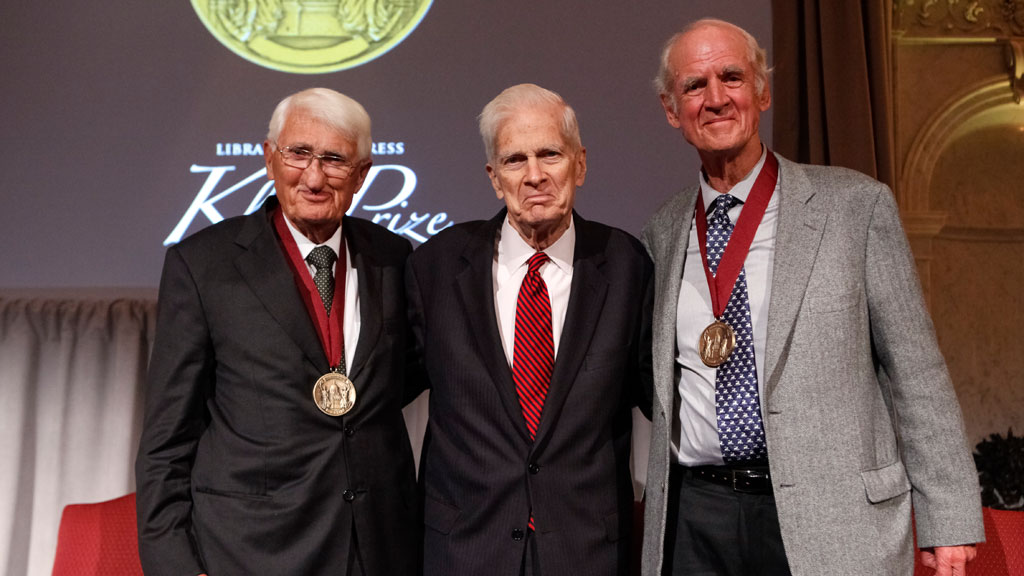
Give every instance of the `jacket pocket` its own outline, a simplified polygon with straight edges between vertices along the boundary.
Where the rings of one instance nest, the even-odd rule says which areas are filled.
[[[193,489],[198,493],[208,495],[245,500],[260,501],[268,501],[272,499],[271,495],[238,492],[234,491],[226,491],[207,488],[205,487],[197,486]]]
[[[586,355],[584,361],[584,369],[588,371],[611,368],[617,369],[625,365],[627,359],[628,351],[628,347],[617,347],[619,348],[608,349],[591,352]]]
[[[822,314],[843,311],[853,307],[859,303],[861,291],[856,288],[846,291],[833,293],[828,295],[809,296],[807,304],[809,312],[813,314]]]
[[[911,486],[903,462],[898,460],[894,463],[878,469],[862,471],[861,474],[865,487],[866,494],[869,501],[876,504],[894,498],[911,490]]]
[[[427,495],[426,494],[424,502],[424,524],[430,528],[436,531],[446,535],[450,533],[461,513],[460,509]]]

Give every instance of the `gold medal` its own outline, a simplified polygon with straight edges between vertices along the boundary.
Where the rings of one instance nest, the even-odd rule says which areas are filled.
[[[726,362],[735,346],[735,333],[729,325],[718,319],[703,330],[698,345],[699,355],[704,364],[710,367],[718,367]]]
[[[327,415],[334,416],[340,416],[346,414],[353,408],[356,401],[356,390],[354,384],[346,375],[339,372],[329,372],[318,379],[313,388],[313,399],[318,408]]]

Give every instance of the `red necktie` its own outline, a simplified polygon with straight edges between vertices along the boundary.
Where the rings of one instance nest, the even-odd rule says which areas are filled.
[[[513,376],[522,409],[530,434],[531,440],[535,439],[545,399],[549,386],[554,356],[550,297],[546,285],[540,274],[540,267],[550,259],[544,252],[538,252],[529,259],[527,273],[521,285],[517,300],[515,322],[513,362]]]

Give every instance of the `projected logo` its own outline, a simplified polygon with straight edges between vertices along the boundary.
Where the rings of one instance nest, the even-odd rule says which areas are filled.
[[[193,6],[205,26],[220,42],[240,56],[262,66],[286,72],[315,74],[331,72],[359,66],[384,54],[400,43],[416,28],[431,6],[433,0],[191,0]]]
[[[216,143],[215,152],[217,162],[191,165],[190,172],[199,176],[202,182],[192,201],[164,241],[165,246],[177,243],[188,233],[208,224],[215,224],[230,216],[252,213],[259,208],[267,197],[275,193],[273,181],[267,181],[260,143]],[[413,201],[418,179],[414,170],[403,163],[395,162],[407,152],[405,142],[374,142],[372,150],[374,161],[360,189],[354,196],[348,214],[368,219],[417,244],[421,243],[453,224],[446,211],[425,211]],[[381,157],[393,157],[391,163],[383,163]]]

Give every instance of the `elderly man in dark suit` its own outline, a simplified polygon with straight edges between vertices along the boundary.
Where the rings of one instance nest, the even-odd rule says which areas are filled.
[[[702,20],[689,27],[665,44],[658,84],[667,119],[699,153],[703,165],[698,181],[667,203],[650,221],[642,235],[656,265],[654,336],[655,399],[653,407],[643,561],[645,575],[909,575],[913,570],[911,507],[916,517],[918,541],[941,576],[960,574],[983,535],[977,481],[966,442],[958,404],[933,333],[893,195],[883,184],[847,169],[797,165],[773,154],[758,139],[759,117],[772,103],[764,54],[750,34],[724,21]]]
[[[420,466],[423,495],[425,575],[614,575],[627,573],[633,498],[629,466],[632,405],[644,392],[649,352],[645,333],[651,264],[638,240],[621,231],[583,219],[573,211],[575,189],[584,183],[587,165],[574,112],[558,95],[532,84],[509,88],[487,105],[479,119],[493,188],[506,207],[491,219],[452,226],[423,245],[409,260],[407,282],[414,337],[430,383],[429,422]]]
[[[234,218],[205,229],[168,250],[160,288],[157,330],[148,383],[144,428],[136,465],[140,554],[147,575],[260,574],[396,576],[416,574],[418,555],[413,457],[401,411],[408,339],[403,275],[410,244],[375,224],[344,216],[370,167],[370,118],[356,101],[328,89],[310,89],[285,98],[274,112],[264,150],[268,175],[277,192],[253,215]]]

